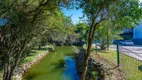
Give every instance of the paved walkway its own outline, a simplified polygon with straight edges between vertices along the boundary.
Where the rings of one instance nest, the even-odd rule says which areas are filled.
[[[121,53],[123,53],[124,54],[132,57],[142,61],[142,47],[132,46],[120,46],[119,48]]]
[[[141,61],[142,61],[142,47],[140,46],[119,46],[120,53],[122,53],[128,56],[130,56]],[[111,45],[113,46],[110,46],[111,51],[112,50],[116,50],[116,46],[115,45]]]

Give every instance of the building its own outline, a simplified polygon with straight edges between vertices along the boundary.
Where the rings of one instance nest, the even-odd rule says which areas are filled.
[[[133,41],[135,45],[142,45],[142,19],[140,22],[136,27],[132,28],[128,28],[124,29],[122,34],[119,35],[124,38],[122,39],[124,40],[129,40]]]
[[[123,29],[123,33],[119,35],[124,38],[122,39],[124,40],[133,40],[133,28],[125,28],[127,29]]]
[[[137,27],[136,26],[133,30],[133,41],[135,44],[139,44],[142,45],[142,20],[141,20]]]

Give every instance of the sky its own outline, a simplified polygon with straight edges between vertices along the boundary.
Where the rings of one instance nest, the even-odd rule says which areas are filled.
[[[71,18],[74,24],[78,23],[79,21],[79,17],[82,17],[83,16],[82,9],[77,10],[75,9],[66,10],[68,9],[62,9],[62,10],[66,16],[71,16]]]
[[[74,24],[78,23],[79,21],[79,17],[82,17],[83,15],[82,11],[84,11],[82,9],[76,10],[75,8],[73,9],[68,10],[64,8],[63,10],[62,8],[62,10],[66,16],[71,16],[71,18]],[[142,0],[138,0],[141,2],[142,2]]]

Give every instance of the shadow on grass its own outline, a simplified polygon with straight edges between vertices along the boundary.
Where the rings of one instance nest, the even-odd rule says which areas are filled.
[[[31,53],[38,53],[35,51],[31,51]]]
[[[3,65],[0,65],[0,72],[3,71]]]
[[[40,50],[48,50],[48,48],[39,48],[41,49],[37,49]]]
[[[65,59],[62,59],[58,60],[58,62],[54,63],[51,64],[55,66],[53,69],[53,70],[50,71],[54,71],[58,69],[63,68],[65,63],[64,60]]]
[[[142,65],[138,66],[138,68],[141,72],[142,70]]]
[[[105,50],[97,49],[97,52],[106,53],[110,53],[110,52]],[[96,51],[96,50],[95,49],[95,51]]]
[[[63,55],[68,56],[74,56],[75,54],[74,55],[71,51],[71,53],[66,53]]]
[[[37,52],[33,53],[29,53],[27,56],[29,57],[35,55]]]
[[[55,72],[59,70],[62,70],[64,67],[64,63],[65,65],[64,59],[60,59],[59,61],[58,59],[58,62],[51,64],[55,67],[51,69],[49,73],[49,74]]]
[[[114,70],[115,69],[119,67],[118,65],[116,66],[115,66],[112,68],[107,69],[106,71]]]
[[[43,74],[45,73],[35,72],[27,72],[28,74],[27,73],[23,79],[26,80],[31,80],[35,78],[35,77],[39,75]]]

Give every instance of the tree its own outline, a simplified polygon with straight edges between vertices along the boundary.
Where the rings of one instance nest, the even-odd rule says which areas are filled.
[[[86,16],[87,17],[89,26],[90,26],[88,39],[88,44],[86,53],[86,57],[84,62],[82,75],[81,76],[81,80],[85,80],[86,78],[87,69],[89,56],[91,52],[90,53],[92,43],[94,38],[94,34],[96,30],[97,30],[99,26],[98,25],[104,21],[109,19],[113,22],[114,21],[116,22],[116,26],[114,27],[121,28],[125,26],[129,26],[132,25],[133,21],[134,23],[138,21],[139,21],[139,20],[141,16],[140,13],[141,15],[141,8],[139,6],[138,0],[133,0],[129,1],[125,0],[114,0],[116,1],[112,0],[76,0],[79,1],[79,7],[83,9],[85,11],[83,11]],[[104,27],[103,27],[104,29],[106,28]],[[136,15],[138,16],[135,16]]]
[[[76,34],[78,39],[78,42],[83,41],[85,41],[86,45],[87,43],[87,37],[88,29],[88,25],[86,23],[82,22],[83,23],[79,23],[74,26],[76,26],[75,31]]]
[[[110,24],[109,21],[105,21],[103,22],[99,25],[97,26],[99,26],[94,35],[94,40],[100,42],[100,45],[99,45],[101,49],[102,50],[106,50],[107,49],[108,51],[109,48],[110,43],[111,45],[112,40],[121,39],[122,39],[119,35],[122,31],[122,29],[118,30],[120,29],[115,29],[115,27],[112,27],[114,26]]]
[[[65,41],[68,40],[69,40],[69,36],[71,36],[71,35],[74,30],[74,26],[70,18],[70,17],[65,16],[61,13],[62,14],[55,17],[57,18],[53,18],[52,23],[53,21],[53,24],[49,30],[48,33],[49,39],[52,44],[57,43],[59,44],[57,45],[62,45],[67,42]]]
[[[3,76],[3,80],[11,80],[11,78],[13,74],[14,70],[15,72],[20,63],[22,59],[26,57],[24,56],[23,56],[29,48],[33,46],[35,39],[42,38],[39,36],[42,36],[47,30],[47,26],[49,27],[47,22],[50,21],[49,16],[53,16],[57,14],[55,13],[58,12],[60,3],[62,3],[62,0],[58,1],[59,0],[12,0],[4,0],[0,1],[0,17],[5,19],[7,20],[7,24],[0,27],[1,34],[0,41],[0,48],[2,56],[2,60],[4,69]]]
[[[80,23],[76,24],[76,26],[75,33],[77,33],[79,38],[81,39],[85,39],[86,41],[86,35],[87,37],[86,31],[87,33],[88,25],[85,23]]]

